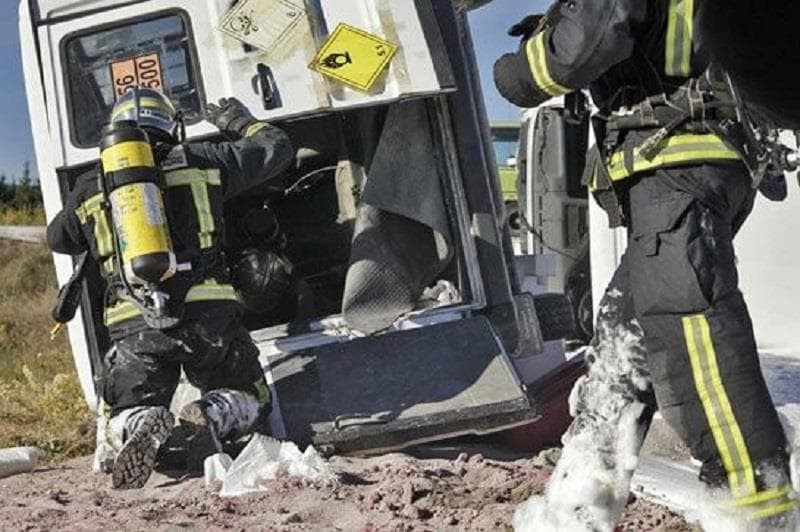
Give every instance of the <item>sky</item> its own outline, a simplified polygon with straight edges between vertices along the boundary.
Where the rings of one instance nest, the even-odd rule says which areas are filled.
[[[31,135],[20,55],[18,27],[17,0],[0,0],[0,72],[0,174],[4,174],[9,178],[20,175],[24,161],[29,160],[35,170],[35,161],[33,143]]]
[[[20,176],[25,160],[30,161],[35,175],[35,160],[33,142],[31,136],[19,48],[17,0],[0,0],[0,60],[0,173],[10,178]],[[492,64],[503,53],[515,50],[518,44],[516,40],[505,35],[508,28],[527,14],[542,11],[547,2],[540,0],[494,0],[493,2],[471,13],[470,19],[482,80],[484,96],[490,120],[518,120],[519,110],[502,99],[492,84]]]
[[[493,83],[492,68],[495,61],[505,53],[517,51],[519,40],[508,36],[506,32],[509,28],[528,14],[543,12],[551,2],[540,0],[495,0],[485,6],[470,13],[470,22],[487,111],[490,121],[518,121],[520,116],[520,109],[503,99],[497,91]]]

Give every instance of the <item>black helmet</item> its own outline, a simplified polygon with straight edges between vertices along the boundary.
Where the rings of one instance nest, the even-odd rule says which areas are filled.
[[[296,279],[293,275],[293,266],[288,260],[271,250],[255,248],[249,248],[242,251],[232,270],[233,283],[241,295],[246,310],[255,314],[264,315],[274,311],[286,301],[287,297],[296,297]]]

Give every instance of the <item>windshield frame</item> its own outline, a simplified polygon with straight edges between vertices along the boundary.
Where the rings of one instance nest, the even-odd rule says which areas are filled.
[[[67,33],[58,42],[61,65],[61,71],[70,141],[73,146],[84,149],[97,147],[98,143],[81,142],[75,119],[76,106],[73,94],[73,84],[70,78],[70,67],[69,56],[67,48],[75,39],[139,23],[165,18],[169,16],[176,16],[181,19],[187,43],[186,47],[188,63],[187,73],[196,90],[198,102],[197,115],[184,119],[187,125],[197,124],[202,121],[206,110],[206,100],[201,66],[198,55],[191,17],[186,10],[179,8],[168,8],[147,13],[137,16],[96,25]]]

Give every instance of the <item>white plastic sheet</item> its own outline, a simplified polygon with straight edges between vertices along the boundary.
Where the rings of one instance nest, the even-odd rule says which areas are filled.
[[[228,455],[224,453],[220,453],[207,457],[204,462],[204,476],[206,488],[211,488],[216,483],[224,481],[225,477],[233,462],[232,458]]]
[[[205,465],[206,481],[207,486],[211,486],[214,482],[222,481],[221,497],[234,497],[265,490],[265,482],[281,477],[298,477],[321,482],[332,482],[337,478],[331,471],[327,463],[311,445],[303,453],[293,442],[282,442],[263,435],[256,435],[227,469],[225,455],[208,458]]]

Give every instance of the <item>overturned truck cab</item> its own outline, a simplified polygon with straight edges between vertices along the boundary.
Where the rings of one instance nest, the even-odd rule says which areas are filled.
[[[261,119],[268,119],[288,132],[297,150],[293,166],[279,179],[226,203],[226,238],[229,263],[236,266],[253,249],[280,257],[282,275],[271,299],[246,305],[246,321],[257,344],[275,403],[270,420],[272,434],[340,453],[373,453],[464,434],[484,434],[529,424],[541,416],[540,391],[552,388],[552,374],[575,378],[559,340],[571,332],[571,311],[566,300],[550,294],[540,300],[520,287],[482,100],[466,16],[451,0],[373,0],[341,1],[203,0],[180,3],[169,0],[21,0],[20,29],[28,98],[46,211],[54,217],[78,175],[97,162],[101,128],[115,99],[138,84],[163,91],[182,109],[189,139],[214,138],[219,133],[202,119],[206,102],[235,95]],[[109,343],[102,316],[103,287],[96,265],[90,265],[79,314],[69,327],[71,347],[87,401],[96,406],[103,357]],[[74,267],[69,257],[54,256],[60,283],[66,282]],[[175,401],[190,400],[194,391],[183,385]]]

